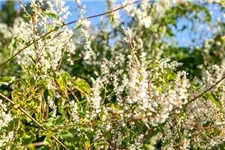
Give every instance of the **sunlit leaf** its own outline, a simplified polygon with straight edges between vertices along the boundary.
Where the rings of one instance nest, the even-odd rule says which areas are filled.
[[[205,93],[203,96],[204,98],[209,100],[213,103],[219,108],[222,109],[222,107],[221,103],[217,100],[216,101],[215,96],[210,93]]]

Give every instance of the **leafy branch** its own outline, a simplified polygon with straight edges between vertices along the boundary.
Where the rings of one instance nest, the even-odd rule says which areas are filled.
[[[20,110],[22,112],[34,122],[42,129],[45,131],[49,131],[47,129],[36,120],[30,115],[27,111],[20,107],[17,108]],[[59,138],[58,140],[54,135],[51,135],[52,138],[65,149],[68,150],[69,150],[60,140],[59,142]],[[16,104],[16,103],[12,101],[12,100],[0,93],[0,96],[9,102],[13,105],[16,106]],[[16,107],[14,107],[16,108],[18,107]]]

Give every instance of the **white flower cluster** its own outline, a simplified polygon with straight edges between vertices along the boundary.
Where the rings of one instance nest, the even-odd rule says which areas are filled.
[[[48,7],[46,11],[41,9],[43,2],[35,3],[35,1],[31,1],[31,6],[33,10],[34,14],[30,16],[30,22],[25,22],[22,20],[20,20],[20,24],[15,32],[16,37],[22,41],[17,43],[17,50],[23,48],[26,44],[30,43],[39,38],[45,34],[58,27],[60,27],[56,32],[52,32],[46,37],[24,50],[17,58],[19,64],[26,68],[30,66],[36,66],[40,68],[44,71],[51,69],[56,70],[62,57],[63,53],[67,52],[69,58],[74,53],[76,48],[72,39],[73,32],[65,26],[61,27],[63,25],[64,21],[70,14],[68,11],[68,7],[64,7],[65,2],[61,0],[57,0],[53,1],[47,1]],[[68,60],[72,63],[71,59]]]
[[[151,16],[149,16],[147,9],[150,8],[150,5],[147,0],[143,0],[141,5],[140,8],[134,7],[134,5],[130,5],[124,8],[124,9],[127,14],[132,16],[133,18],[134,16],[138,18],[140,25],[142,25],[146,27],[144,28],[149,28],[151,24],[152,20]],[[134,2],[136,0],[125,0],[123,3],[124,5],[129,4]]]
[[[57,107],[55,103],[54,99],[49,96],[48,96],[47,100],[49,108],[53,109],[52,110],[52,117],[55,118],[56,116],[57,111]]]
[[[81,26],[78,28],[80,28],[79,30],[82,36],[83,37],[84,37],[85,42],[84,46],[83,55],[84,56],[83,59],[88,61],[91,58],[93,51],[91,47],[91,39],[89,31],[90,31],[91,26],[91,22],[87,19],[84,16],[86,6],[81,4],[81,2],[76,0],[74,1],[77,3],[79,10],[80,8],[79,13],[80,11],[79,18],[80,18],[77,23],[78,26]]]
[[[79,122],[80,116],[79,118],[78,112],[78,108],[77,104],[73,101],[72,101],[69,103],[71,107],[71,116],[72,116],[74,120]]]
[[[207,97],[208,96],[202,96],[204,97],[192,102],[187,105],[184,112],[180,112],[179,119],[172,117],[168,118],[165,128],[165,135],[162,140],[166,143],[166,141],[171,143],[164,148],[166,149],[173,148],[175,145],[176,138],[179,138],[179,134],[176,131],[180,129],[183,129],[182,133],[185,137],[182,142],[176,145],[181,149],[188,149],[191,143],[195,146],[195,145],[200,144],[202,149],[213,149],[224,142],[225,131],[224,133],[225,125],[225,116],[224,110],[225,96],[224,91],[225,87],[224,84],[218,84],[212,91],[211,96]],[[201,85],[202,87],[198,93],[200,93],[211,86],[220,79],[224,71],[224,67],[222,66],[213,65],[213,66],[208,68],[208,71],[204,70],[203,75],[203,80],[206,85]],[[216,138],[211,138],[207,135],[215,134],[213,133],[217,132]],[[200,81],[196,80],[196,85],[199,84]],[[216,93],[222,93],[218,95]]]
[[[15,28],[18,24],[17,25],[17,21],[15,21],[15,25],[14,23],[13,27],[10,27],[5,24],[1,23],[0,24],[1,31],[0,32],[3,36],[4,39],[10,39],[14,36],[14,32]]]
[[[4,103],[3,105],[1,98],[0,101],[0,128],[1,132],[0,139],[0,147],[3,146],[12,140],[13,140],[14,136],[13,137],[14,133],[13,131],[12,131],[8,133],[5,133],[4,130],[1,129],[8,126],[10,121],[12,121],[13,118],[12,118],[10,114],[7,114],[7,107]]]
[[[6,111],[7,113],[7,108],[5,104],[3,104],[1,98],[0,100],[0,109],[1,113],[0,114],[1,114],[0,119],[0,128],[8,126],[8,124],[12,119],[11,115],[7,114]]]
[[[115,11],[117,12],[115,12],[111,15],[113,15],[113,22],[112,23],[114,28],[118,26],[120,23],[120,16],[119,12]]]
[[[80,30],[80,31],[84,37],[85,39],[84,51],[85,50],[83,53],[84,56],[83,59],[86,60],[90,59],[92,50],[91,45],[90,36],[88,30],[91,26],[91,22],[89,20],[85,19],[82,19],[78,21],[78,24],[81,24],[82,26]]]
[[[168,87],[160,87],[165,90],[162,92],[158,91],[159,87],[154,83],[154,80],[160,80],[161,74],[167,73],[167,70],[173,70],[181,64],[174,62],[169,63],[169,60],[160,61],[157,68],[147,71],[147,66],[149,63],[146,59],[146,53],[143,52],[140,56],[139,60],[134,56],[131,55],[125,56],[121,54],[114,59],[110,61],[104,60],[101,66],[102,75],[93,82],[92,95],[89,99],[91,103],[91,108],[94,108],[98,114],[103,106],[102,103],[103,98],[101,96],[101,88],[108,84],[112,84],[114,88],[114,92],[117,98],[118,105],[122,107],[126,113],[126,117],[130,118],[131,117],[138,119],[142,118],[144,122],[148,122],[152,125],[156,126],[160,123],[164,123],[169,116],[170,112],[174,109],[181,108],[188,100],[189,95],[188,90],[190,86],[189,82],[186,76],[186,72],[178,72],[175,80]],[[114,68],[118,68],[122,64],[126,65],[126,70],[122,70],[118,69],[113,72]],[[136,106],[131,114],[127,112],[130,109],[129,106],[135,106]],[[151,77],[152,73],[156,73],[159,73],[158,76]],[[123,112],[118,113],[117,110],[113,110],[122,116]],[[124,92],[127,93],[126,97],[122,96]],[[111,79],[111,82],[106,79]],[[144,119],[149,117],[151,119]],[[110,99],[110,95],[108,98]]]
[[[217,81],[221,79],[223,76],[225,72],[224,70],[225,68],[224,66],[212,65],[212,66],[207,68],[207,70],[203,70],[203,81],[205,84],[204,90],[205,89],[206,89],[212,85]]]
[[[93,88],[91,89],[92,93],[88,100],[90,104],[90,108],[94,109],[92,116],[96,117],[103,109],[112,111],[114,113],[118,114],[121,118],[123,117],[127,118],[140,119],[147,123],[149,123],[154,126],[156,126],[160,123],[164,123],[168,118],[170,114],[173,109],[181,108],[188,100],[189,95],[188,90],[190,86],[189,82],[186,76],[186,72],[179,72],[176,77],[176,79],[167,86],[160,85],[160,87],[154,82],[159,81],[164,81],[164,78],[160,76],[168,73],[168,71],[174,70],[182,64],[175,62],[171,62],[168,59],[159,61],[157,67],[150,70],[148,69],[148,65],[150,62],[146,60],[147,52],[141,52],[139,57],[136,56],[136,49],[144,50],[135,43],[137,42],[132,40],[133,36],[133,31],[129,29],[123,29],[127,37],[123,37],[125,42],[129,45],[133,46],[131,51],[131,55],[125,55],[116,52],[112,54],[115,56],[110,60],[104,59],[101,64],[101,75],[95,80],[93,80]],[[102,98],[101,92],[101,88],[107,87],[108,84],[113,86],[113,92],[116,96],[116,101],[120,108],[123,108],[123,112],[116,109],[106,108],[103,104],[105,97],[110,101],[112,97],[109,95]],[[159,87],[163,89],[163,91],[159,91]],[[106,93],[107,93],[107,89],[104,89]],[[118,69],[120,68],[126,68],[124,69]],[[124,93],[127,95],[124,97]]]
[[[92,118],[96,118],[101,111],[101,108],[102,98],[100,94],[101,94],[101,89],[103,85],[103,83],[101,79],[102,78],[96,78],[98,79],[94,80],[93,81],[92,93],[90,97],[88,97],[88,100],[90,104],[89,104],[91,109],[93,109],[92,112],[92,114],[90,114],[91,119]]]
[[[14,136],[14,132],[12,130],[11,132],[5,133],[4,133],[0,136],[4,138],[0,138],[0,145],[1,147],[4,146],[9,142],[13,140]]]
[[[0,49],[4,47],[1,47],[6,43],[3,43],[10,40],[15,36],[18,26],[19,28],[22,18],[18,17],[16,19],[15,17],[14,23],[12,27],[8,26],[5,24],[4,23],[0,23],[0,29],[1,27],[0,33],[2,37],[0,38],[2,38],[0,44]],[[5,56],[4,53],[0,53],[0,63],[2,63],[7,59],[3,56]],[[12,52],[11,53],[12,55]]]

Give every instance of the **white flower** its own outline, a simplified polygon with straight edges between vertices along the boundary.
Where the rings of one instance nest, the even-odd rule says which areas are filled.
[[[81,3],[80,0],[74,0],[80,7]]]
[[[55,118],[56,116],[57,111],[57,107],[54,101],[53,102],[53,97],[52,99],[49,95],[47,99],[49,107],[52,109],[53,109],[52,117]]]
[[[85,19],[82,21],[82,27],[86,28],[87,29],[91,26],[91,22],[89,20]]]
[[[79,117],[80,118],[78,114],[78,110],[77,112],[78,108],[77,104],[73,101],[70,102],[71,110],[71,116],[73,117],[74,121],[79,121]]]
[[[85,50],[83,59],[86,60],[90,59],[91,55],[90,51],[86,51]]]
[[[152,17],[148,16],[144,19],[144,22],[145,28],[149,28],[151,24],[151,18]]]
[[[38,41],[35,46],[31,46],[26,49],[17,56],[18,63],[24,67],[28,67],[34,65],[41,69],[45,72],[50,69],[56,70],[64,52],[71,54],[74,54],[76,48],[72,39],[73,34],[72,30],[67,27],[68,26],[64,26],[48,35],[48,37],[43,40]],[[39,2],[39,4],[32,0],[31,6],[35,12],[36,11],[38,20],[38,24],[34,25],[30,22],[25,22],[21,19],[15,23],[17,25],[15,30],[15,34],[17,38],[21,38],[24,42],[28,42],[33,41],[33,38],[37,39],[50,31],[56,27],[61,26],[70,13],[68,11],[68,7],[65,7],[65,2],[61,0],[51,1],[46,2],[49,6],[45,12],[51,13],[57,15],[58,19],[55,18],[41,12],[42,11],[38,11],[42,1]],[[24,47],[26,45],[18,42],[16,51]],[[35,34],[33,29],[41,31]],[[24,71],[28,71],[25,68]]]
[[[9,114],[7,114],[7,106],[1,102],[3,102],[0,98],[0,130],[3,126],[4,127],[8,126],[8,124],[12,119],[11,115]]]
[[[0,149],[3,145],[4,146],[9,142],[12,140],[13,140],[14,136],[14,132],[12,130],[11,132],[5,133],[6,132],[1,133],[0,144]]]
[[[100,90],[102,85],[102,81],[101,78],[97,78],[97,79],[93,81],[93,88],[91,89],[92,91],[91,97],[90,95],[88,98],[89,103],[90,101],[89,105],[90,103],[90,108],[94,109],[93,110],[92,118],[95,118],[101,111],[101,102],[102,98],[100,94],[101,94],[101,91]]]

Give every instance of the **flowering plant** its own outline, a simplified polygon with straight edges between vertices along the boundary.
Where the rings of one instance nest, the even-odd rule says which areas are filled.
[[[163,1],[150,2],[146,0],[131,1],[125,0],[120,7],[109,0],[107,2],[109,11],[93,16],[85,17],[85,6],[78,0],[74,0],[80,16],[78,20],[67,23],[65,21],[71,13],[63,0],[43,1],[30,0],[31,13],[21,2],[21,6],[24,11],[26,20],[17,17],[12,28],[2,24],[4,28],[3,37],[13,39],[9,45],[10,51],[10,58],[1,63],[0,94],[0,148],[5,149],[146,149],[199,149],[224,148],[225,107],[223,51],[214,51],[214,43],[218,49],[223,48],[223,36],[219,33],[224,30],[218,27],[221,22],[215,24],[211,23],[209,19],[211,16],[207,9],[200,3],[189,2]],[[165,40],[171,40],[174,34],[170,26],[176,26],[174,19],[185,16],[193,22],[199,21],[197,15],[193,17],[188,8],[198,14],[205,13],[205,18],[200,18],[212,28],[219,28],[214,33],[215,39],[206,39],[203,43],[203,52],[197,52],[200,48],[196,46],[192,49],[179,48],[176,44],[171,44]],[[17,76],[8,76],[7,73],[10,68],[4,67],[13,60],[19,66]],[[98,30],[93,27],[89,19],[100,16],[107,16],[101,22]],[[187,62],[196,65],[189,68],[186,60],[191,59],[192,57],[201,58],[200,62]],[[131,17],[130,21],[123,21],[118,10],[125,12],[126,17]],[[216,59],[209,52],[215,53],[221,56],[211,63],[206,61]],[[225,2],[216,2],[222,10],[225,6]],[[70,24],[75,24],[74,29],[68,28]],[[207,5],[212,4],[208,0]]]

